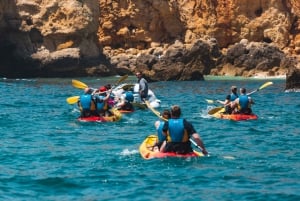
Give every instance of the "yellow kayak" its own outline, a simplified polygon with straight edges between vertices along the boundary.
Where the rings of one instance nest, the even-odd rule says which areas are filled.
[[[153,150],[155,144],[157,140],[158,136],[153,134],[146,137],[146,138],[142,143],[139,148],[139,151],[142,157],[147,160],[155,158],[175,157],[200,157],[205,156],[200,152],[198,152],[194,150],[192,153],[184,154],[179,154],[172,152],[161,152]]]

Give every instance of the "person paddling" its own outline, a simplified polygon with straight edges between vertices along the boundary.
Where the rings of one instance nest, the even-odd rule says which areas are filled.
[[[237,88],[236,86],[232,86],[231,89],[231,94],[227,95],[224,101],[217,100],[218,103],[219,101],[219,103],[224,105],[225,110],[225,114],[231,114],[233,110],[234,106],[234,104],[233,106],[235,100],[239,97],[237,93]]]
[[[193,152],[192,146],[191,145],[190,138],[194,139],[198,147],[201,147],[203,155],[207,155],[208,153],[200,136],[196,131],[191,123],[186,120],[182,118],[180,118],[181,114],[181,110],[179,106],[175,105],[171,107],[171,118],[166,122],[165,123],[162,129],[163,133],[166,137],[166,143],[164,143],[161,147],[161,151],[164,152],[174,152],[180,154],[185,154]]]
[[[246,94],[246,89],[244,88],[240,88],[240,96],[234,101],[233,108],[237,108],[238,109],[237,113],[246,114],[251,114],[252,112],[251,105],[255,103],[254,102],[251,97]]]
[[[80,108],[81,114],[80,116],[83,117],[88,117],[92,115],[92,114],[95,110],[95,104],[92,97],[93,89],[89,88],[85,88],[84,90],[84,94],[81,95],[77,103],[79,108]]]
[[[162,145],[166,139],[166,136],[164,135],[162,130],[165,123],[165,121],[167,121],[171,116],[171,115],[170,111],[166,109],[166,111],[165,109],[161,115],[163,119],[164,120],[159,120],[154,123],[154,125],[156,129],[158,138],[157,137],[157,141],[153,149],[154,150],[156,151],[160,150],[160,149]]]
[[[134,96],[132,91],[128,91],[121,95],[121,96],[119,100],[119,102],[116,106],[119,110],[132,111],[134,110],[134,108],[132,104],[132,103],[134,100]]]
[[[96,104],[97,117],[98,116],[109,116],[111,115],[109,111],[110,107],[109,106],[108,101],[110,97],[111,90],[108,90],[104,87],[100,87],[98,93],[94,95],[95,100]]]

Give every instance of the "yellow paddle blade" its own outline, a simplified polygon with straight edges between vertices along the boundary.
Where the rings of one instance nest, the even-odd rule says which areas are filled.
[[[73,96],[66,99],[66,100],[68,104],[73,104],[77,103],[80,97],[81,96]]]
[[[218,112],[219,112],[225,108],[223,107],[217,107],[212,109],[207,113],[210,115],[212,115]]]
[[[266,83],[262,85],[259,89],[260,90],[264,88],[273,84],[273,82],[266,82]]]
[[[259,88],[247,94],[248,96],[264,88],[273,84],[273,82],[267,82],[264,84]]]
[[[75,88],[84,89],[89,87],[84,83],[78,80],[72,80],[72,84]]]
[[[128,75],[123,75],[125,76],[121,76],[117,82],[116,85],[120,84],[122,82],[128,78]]]

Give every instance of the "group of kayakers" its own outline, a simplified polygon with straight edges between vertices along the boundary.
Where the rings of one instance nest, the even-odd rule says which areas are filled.
[[[161,120],[155,122],[155,126],[157,133],[158,139],[152,151],[161,152],[173,152],[179,154],[187,154],[193,152],[191,142],[201,149],[203,154],[207,155],[208,153],[200,136],[190,122],[181,117],[181,108],[177,105],[173,105],[170,110],[166,110],[162,113]],[[80,96],[78,103],[81,110],[81,116],[84,117],[94,115],[101,116],[112,115],[108,113],[112,107],[121,108],[125,110],[133,110],[132,102],[134,101],[133,91],[125,91],[121,96],[116,98],[112,93],[112,89],[110,85],[102,86],[98,89],[94,90],[87,88],[84,90],[84,94]],[[234,114],[238,113],[247,114],[252,114],[251,105],[254,103],[250,96],[247,95],[245,87],[240,89],[240,94],[237,93],[237,86],[231,86],[231,94],[227,95],[224,101],[217,100],[218,102],[224,105],[226,115],[227,114]],[[148,95],[148,84],[141,72],[137,72],[136,77],[138,78],[139,88],[138,92],[141,100],[145,101]]]
[[[224,105],[225,111],[224,113],[227,114],[251,114],[252,112],[251,105],[255,103],[254,102],[251,97],[246,94],[246,89],[244,88],[240,88],[240,95],[238,95],[236,86],[232,86],[231,89],[231,94],[227,95],[224,101],[217,100],[217,102],[218,102]]]
[[[191,123],[184,119],[180,117],[181,113],[181,108],[177,105],[172,106],[170,111],[165,109],[161,115],[161,120],[155,122],[155,126],[157,133],[157,141],[154,147],[153,146],[153,151],[160,152],[174,152],[180,154],[186,154],[194,152],[191,145],[191,141],[194,140],[194,144],[201,149],[203,154],[207,155],[208,153],[200,136],[196,131]],[[246,94],[246,88],[240,88],[240,94],[237,93],[237,87],[232,85],[231,90],[231,94],[227,95],[225,101],[217,101],[224,105],[226,114],[252,114],[251,105],[254,103],[250,96]]]
[[[83,94],[79,98],[78,102],[78,106],[81,112],[81,117],[100,116],[111,116],[112,114],[110,111],[112,107],[115,107],[122,111],[133,111],[134,109],[132,103],[134,100],[133,89],[125,91],[125,92],[118,96],[112,93],[112,88],[110,84],[99,87],[99,89],[85,88]],[[146,80],[143,76],[141,72],[137,72],[136,77],[138,78],[139,88],[139,93],[141,100],[147,98],[148,94],[148,84]]]

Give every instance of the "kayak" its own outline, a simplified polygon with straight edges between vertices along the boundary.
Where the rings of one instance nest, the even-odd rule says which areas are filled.
[[[217,112],[211,116],[215,116],[213,117],[221,119],[226,119],[236,121],[250,120],[254,120],[258,119],[258,116],[254,114],[225,114],[221,112]]]
[[[200,152],[198,152],[194,150],[194,152],[186,154],[179,154],[172,152],[164,152],[154,151],[153,148],[157,140],[157,135],[152,134],[145,138],[145,139],[142,143],[139,148],[139,151],[142,157],[147,160],[155,158],[175,157],[181,157],[185,158],[192,157],[200,157],[205,156]]]
[[[78,121],[83,122],[113,122],[118,121],[120,120],[122,116],[121,112],[117,109],[113,108],[112,110],[111,108],[111,112],[114,114],[111,116],[94,116],[84,117],[80,117],[79,116]]]

